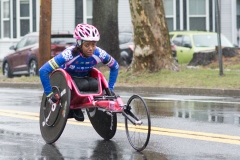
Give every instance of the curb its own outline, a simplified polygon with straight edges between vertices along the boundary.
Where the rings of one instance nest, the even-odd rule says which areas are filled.
[[[116,86],[115,89],[117,91],[122,91],[134,93],[139,94],[139,93],[154,94],[163,94],[182,95],[186,95],[205,96],[211,96],[230,97],[238,97],[240,94],[240,89],[216,89],[196,88],[178,88],[158,87],[150,87],[126,86]],[[25,88],[42,89],[42,87],[41,83],[11,83],[7,82],[9,83],[0,83],[0,88]]]
[[[115,90],[122,90],[135,93],[147,93],[152,94],[150,93],[157,94],[164,94],[183,95],[187,95],[204,96],[211,96],[230,97],[238,97],[240,94],[240,90],[238,89],[215,89],[197,88],[177,88],[159,87],[115,87]]]
[[[41,89],[42,87],[43,86],[39,83],[15,83],[17,82],[12,83],[6,82],[7,83],[0,82],[0,88],[30,88],[37,89],[37,88]]]

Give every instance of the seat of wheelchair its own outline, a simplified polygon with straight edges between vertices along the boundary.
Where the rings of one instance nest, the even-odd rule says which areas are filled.
[[[99,84],[98,87],[96,90],[80,90],[74,80],[73,83],[75,86],[75,87],[80,94],[95,94],[99,93]]]
[[[82,94],[97,94],[99,92],[97,91],[78,91]]]

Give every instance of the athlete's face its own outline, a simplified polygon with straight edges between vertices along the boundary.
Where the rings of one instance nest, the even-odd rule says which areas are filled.
[[[96,48],[96,43],[98,42],[92,41],[86,41],[82,44],[82,48],[83,54],[87,57],[88,57],[92,56],[94,51]]]

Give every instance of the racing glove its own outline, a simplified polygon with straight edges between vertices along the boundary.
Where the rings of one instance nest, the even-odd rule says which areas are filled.
[[[50,93],[47,97],[47,99],[50,104],[54,104],[54,103],[58,104],[60,99],[60,97],[58,93],[52,93],[54,92]]]

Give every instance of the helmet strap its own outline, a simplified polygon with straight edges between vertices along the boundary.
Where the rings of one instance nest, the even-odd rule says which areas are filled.
[[[79,49],[79,50],[82,54],[82,56],[87,58],[89,56],[87,56],[83,53],[82,46],[82,44],[86,41],[82,40],[77,40],[77,46]]]
[[[82,45],[84,41],[82,40],[76,40],[77,45],[78,47],[82,47]]]

